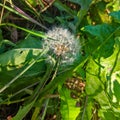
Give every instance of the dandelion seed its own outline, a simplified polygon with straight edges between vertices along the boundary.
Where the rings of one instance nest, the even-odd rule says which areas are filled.
[[[51,53],[57,57],[55,58],[61,57],[61,65],[63,65],[70,64],[68,65],[74,64],[72,63],[76,60],[79,53],[80,47],[79,41],[76,39],[75,38],[68,30],[61,27],[54,27],[53,29],[48,31],[46,34],[47,38],[45,40],[44,38],[43,48],[44,48],[48,47],[50,52],[53,52]]]

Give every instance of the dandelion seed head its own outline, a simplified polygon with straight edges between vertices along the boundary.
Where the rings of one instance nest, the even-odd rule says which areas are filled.
[[[45,40],[44,38],[43,47],[44,48],[48,47],[50,52],[51,52],[57,57],[55,58],[60,57],[61,57],[61,65],[69,64],[73,64],[73,63],[77,57],[79,53],[80,47],[79,41],[76,39],[75,39],[74,35],[72,35],[70,31],[67,30],[69,29],[65,29],[61,27],[54,27],[53,29],[48,31],[46,34],[47,38]]]

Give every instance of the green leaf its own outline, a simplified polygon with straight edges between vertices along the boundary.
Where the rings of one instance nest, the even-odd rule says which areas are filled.
[[[5,44],[6,45],[14,46],[15,47],[17,45],[12,42],[8,40],[2,40],[0,44],[1,45]]]
[[[96,96],[95,94],[93,98],[102,106],[109,106],[110,104],[109,99],[106,93],[104,93],[106,92],[102,90],[101,92],[97,93],[96,92]]]
[[[110,102],[117,103],[115,102],[119,103],[120,99],[119,93],[120,91],[119,86],[120,88],[120,79],[119,75],[120,71],[120,63],[119,65],[120,57],[120,41],[119,43],[116,39],[116,44],[114,46],[114,51],[112,55],[110,57],[106,58],[101,58],[103,57],[96,59],[92,59],[92,57],[90,57],[90,58],[87,65],[86,70],[87,71],[86,76],[86,91],[88,95],[92,95],[96,101],[98,101],[100,105],[108,105],[109,107]]]
[[[39,59],[41,59],[40,62],[43,61],[44,59],[41,59],[41,56],[44,55],[46,53],[46,51],[43,51],[41,53],[37,54],[37,56],[34,59],[30,60],[30,63],[27,65],[27,67],[25,66],[25,68],[20,72],[11,81],[5,84],[0,90],[0,93],[3,92],[5,89],[8,88],[10,85],[14,83],[17,79],[20,78],[24,73],[29,70],[29,68],[31,68]],[[13,63],[11,63],[11,66],[13,64],[14,65],[14,57],[13,57]],[[2,85],[5,81],[2,82]],[[10,60],[10,59],[7,59]],[[30,52],[30,51],[29,51]],[[32,51],[31,52],[32,52]],[[29,53],[30,54],[30,53]],[[16,55],[16,54],[15,54]],[[17,56],[18,57],[18,56]],[[8,62],[9,63],[9,62]],[[2,71],[3,72],[3,71]],[[6,76],[5,77],[6,77]]]
[[[27,105],[24,106],[20,108],[18,112],[12,119],[13,120],[22,120],[27,114],[33,106],[35,102],[36,101],[33,101]]]
[[[93,0],[68,0],[74,3],[76,3],[82,6],[80,7],[83,9],[88,9],[90,4],[92,1]]]
[[[120,70],[117,74],[116,79],[115,79],[113,84],[114,88],[113,86],[114,94],[118,102],[120,101],[120,93],[119,95],[120,91],[120,75],[119,77],[120,73]],[[118,80],[117,78],[118,76]]]
[[[120,119],[115,117],[117,116],[115,116],[113,111],[110,109],[106,109],[108,108],[104,109],[100,109],[98,115],[99,113],[99,117],[103,120],[118,120]]]
[[[44,50],[40,49],[41,47],[41,42],[39,38],[34,38],[36,37],[27,36],[25,40],[20,41],[16,46],[16,49],[13,49],[6,52],[0,55],[0,80],[1,80],[0,84],[0,88],[4,87],[4,85],[6,86],[10,81],[15,79],[22,71],[27,70],[22,74],[21,74],[17,81],[18,82],[16,82],[10,86],[11,90],[12,92],[12,89],[15,93],[15,90],[19,90],[30,85],[35,83],[39,79],[32,78],[38,75],[42,75],[41,76],[44,74],[46,67],[45,62],[43,56],[41,58],[40,56],[43,51]],[[26,70],[27,66],[28,67],[30,66],[30,68]],[[32,62],[33,61],[35,62],[33,65]],[[8,91],[9,93],[9,88]],[[31,65],[32,64],[32,67]]]
[[[99,75],[99,71],[100,73],[99,69],[101,68],[98,68],[102,66],[100,66],[96,63],[94,62],[96,61],[92,60],[92,57],[89,61],[89,62],[86,69],[87,73],[86,74],[86,88],[85,88],[88,95],[96,95],[101,92],[103,88],[102,87],[101,80],[100,82]]]
[[[87,14],[89,8],[92,1],[93,0],[76,0],[76,3],[80,5],[81,7],[82,8],[78,11],[77,16],[78,19],[76,23],[77,28],[79,28],[79,27],[81,23],[81,22],[86,14]],[[73,1],[74,3],[74,0],[70,0]]]
[[[118,30],[118,27],[112,26],[114,25],[104,24],[100,24],[102,25],[90,26],[92,25],[86,26],[83,28],[81,29],[87,33],[88,34],[86,34],[88,38],[87,43],[85,47],[86,51],[88,54],[92,54],[96,57],[105,57],[105,58],[109,56],[113,53],[114,40],[113,34]]]
[[[84,102],[83,106],[81,107],[81,111],[77,119],[78,120],[91,120],[93,115],[92,116],[92,112],[94,105],[94,101],[91,97],[87,96],[86,95],[85,99],[86,100],[82,99],[82,102]]]
[[[42,49],[25,48],[18,48],[20,49],[16,49],[10,50],[0,55],[0,71],[5,70],[5,69],[2,68],[6,67],[6,70],[10,70],[16,69],[20,68],[26,64],[30,61],[32,60],[30,59],[35,59],[42,51]]]
[[[36,49],[34,48],[41,49],[42,47],[42,41],[39,37],[35,37],[35,36],[30,35],[28,36],[23,40],[22,39],[19,43],[18,41],[16,48],[31,48]]]
[[[61,11],[64,11],[71,15],[72,16],[76,15],[76,12],[70,8],[66,5],[61,2],[62,1],[56,0],[57,1],[53,4]]]
[[[120,10],[118,11],[112,12],[109,14],[113,19],[115,22],[120,23]]]
[[[75,120],[80,112],[80,108],[76,106],[77,100],[76,100],[72,98],[71,99],[70,92],[67,88],[59,86],[59,90],[61,101],[60,112],[61,110],[62,118],[64,120]]]
[[[99,104],[100,105],[100,109],[98,109],[98,116],[103,120],[108,120],[106,119],[113,120],[118,120],[120,116],[120,106],[119,108],[120,97],[119,93],[120,93],[120,56],[120,37],[116,37],[115,40],[114,51],[112,55],[107,58],[104,58],[102,57],[94,59],[91,55],[91,57],[89,57],[89,60],[87,64],[86,71],[86,89],[85,87],[86,92],[90,97],[91,95],[91,99],[95,99]]]
[[[19,68],[20,69],[26,65],[29,64],[32,59],[36,59],[36,57],[44,50],[40,49],[42,47],[41,42],[39,38],[31,37],[33,36],[29,36],[27,37],[23,40],[21,40],[18,44],[17,42],[16,49],[13,49],[6,52],[0,55],[0,72],[10,71],[14,70],[18,70],[19,72]],[[38,61],[35,63],[39,63],[39,59]],[[36,68],[32,71],[36,70],[35,71],[37,70]],[[14,75],[17,73],[14,71],[15,72]],[[12,77],[12,74],[11,75]]]

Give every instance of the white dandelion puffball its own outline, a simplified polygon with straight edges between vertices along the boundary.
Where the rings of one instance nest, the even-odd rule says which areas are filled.
[[[77,57],[79,53],[80,47],[79,41],[76,39],[75,39],[74,35],[72,35],[70,31],[67,31],[69,30],[61,27],[54,27],[53,29],[48,31],[46,34],[47,38],[44,39],[43,44],[43,48],[44,48],[48,47],[49,51],[52,54],[50,55],[54,55],[56,58],[60,57],[61,59],[61,65],[69,64],[73,64],[73,63]]]

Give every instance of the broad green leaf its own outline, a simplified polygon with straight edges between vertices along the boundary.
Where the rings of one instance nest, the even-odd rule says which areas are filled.
[[[17,43],[16,48],[31,48],[36,49],[34,48],[41,49],[42,47],[42,43],[43,41],[38,37],[33,36],[31,35],[27,35],[29,36],[25,37],[25,39],[20,41],[20,42]]]
[[[114,120],[118,120],[120,116],[120,106],[119,108],[120,97],[119,92],[120,94],[120,61],[120,42],[116,42],[115,47],[114,45],[114,50],[113,54],[110,57],[106,58],[102,58],[98,60],[97,59],[95,60],[90,59],[87,66],[86,81],[86,90],[87,94],[91,96],[91,98],[93,98],[100,104],[101,108],[98,113],[99,113],[99,117],[103,120],[107,120],[107,119],[111,120],[116,119]],[[113,110],[113,103],[115,107]],[[119,41],[120,41],[120,40],[118,37]]]
[[[101,65],[100,67],[97,63],[96,64],[94,60],[92,60],[92,57],[89,61],[89,62],[86,69],[87,73],[86,74],[86,91],[88,95],[96,95],[102,91],[103,90],[102,83],[99,78],[100,70]]]
[[[22,41],[21,41],[16,45],[16,49],[13,49],[6,52],[0,55],[0,88],[1,88],[5,85],[9,83],[12,79],[18,76],[22,71],[26,70],[27,67],[30,66],[30,68],[22,74],[21,75],[15,83],[14,85],[13,83],[11,87],[10,85],[11,91],[13,90],[15,92],[14,90],[19,90],[32,84],[33,84],[39,80],[34,78],[34,77],[38,75],[43,76],[43,75],[45,72],[46,66],[44,60],[44,58],[42,57],[38,59],[37,59],[43,51],[44,50],[40,49],[41,47],[41,43],[39,39],[34,37],[28,36],[30,37],[26,37],[26,39]],[[32,61],[36,62],[31,66],[32,62]]]
[[[20,49],[16,49],[10,50],[0,55],[0,71],[2,72],[3,70],[10,71],[8,70],[18,69],[25,65],[25,64],[30,63],[28,62],[32,60],[30,59],[35,59],[42,51],[42,49],[25,48],[24,48],[18,48]],[[2,69],[5,67],[7,69]]]
[[[119,90],[120,84],[120,75],[119,77],[120,69],[120,62],[119,64],[120,58],[120,38],[117,38],[115,42],[116,42],[114,46],[114,51],[112,55],[107,58],[104,58],[102,57],[98,59],[92,59],[92,57],[90,57],[90,58],[87,65],[86,72],[86,91],[88,95],[92,95],[95,100],[102,106],[109,106],[111,104],[116,103],[116,105],[118,105],[120,101],[120,95],[119,97],[120,88]]]
[[[120,10],[118,11],[112,12],[109,14],[113,19],[115,22],[120,23]]]
[[[98,116],[103,120],[109,120],[107,119],[112,120],[114,119],[115,120],[119,120],[120,116],[120,106],[113,107],[115,106],[113,105],[111,106],[101,106],[101,107],[98,111]]]
[[[36,38],[34,37],[29,36],[27,37],[23,40],[21,40],[18,44],[17,42],[16,49],[13,49],[6,52],[0,55],[0,70],[2,73],[2,70],[5,71],[18,70],[30,62],[31,60],[36,58],[43,50],[41,48],[41,40],[40,42],[39,38]],[[37,61],[38,63],[40,62],[38,61]]]
[[[18,81],[19,78],[23,76],[24,72],[25,74],[27,70],[28,73],[28,71],[32,66],[33,68],[33,66],[37,61],[38,60],[40,59],[40,56],[44,53],[39,53],[41,54],[37,54],[39,55],[35,58],[31,60],[30,59],[30,63],[28,59],[28,64],[23,66],[25,67],[23,68],[22,66],[22,70],[19,70],[19,72],[17,71],[19,73],[15,74],[14,72],[14,76],[13,79],[9,80],[11,79],[8,79],[7,76],[3,76],[5,75],[3,74],[0,75],[4,77],[7,77],[4,79],[3,78],[4,82],[3,80],[0,85],[2,86],[3,84],[3,87],[1,87],[0,92],[0,93],[7,89],[7,88],[11,86],[11,84],[15,83],[16,81],[16,79],[19,83],[20,85],[20,81]],[[8,71],[3,71],[0,73],[5,73]],[[42,59],[40,61],[44,61]],[[12,67],[12,62],[11,65]],[[17,88],[17,83],[16,86]],[[22,85],[21,87],[23,87]]]
[[[87,53],[89,54],[93,54],[93,56],[98,57],[98,56],[101,57],[99,56],[103,57],[107,57],[111,55],[113,53],[114,39],[113,35],[118,28],[117,28],[114,26],[107,24],[100,24],[102,25],[90,26],[92,25],[86,26],[83,28],[81,29],[86,32],[88,37],[87,43],[85,47]]]
[[[59,90],[61,101],[60,109],[62,117],[63,120],[75,120],[80,112],[80,107],[79,107],[76,105],[77,101],[77,100],[72,98],[70,95],[70,90],[67,89],[67,88],[59,86]]]
[[[102,90],[102,91],[98,93],[95,95],[94,94],[94,99],[102,106],[109,106],[110,102],[109,103],[109,99],[106,93],[104,93],[106,92]]]
[[[120,61],[119,63],[120,59],[120,37],[116,38],[116,43],[114,47],[114,53],[108,58],[101,60],[101,63],[103,67],[104,65],[104,70],[102,72],[103,74],[100,75],[103,76],[104,73],[107,82],[108,93],[109,93],[111,97],[113,102],[119,102],[120,100],[120,95],[119,97],[120,88],[119,90],[120,84],[120,79],[119,75],[120,71]]]
[[[108,108],[104,109],[100,109],[98,113],[100,118],[103,120],[118,120],[120,119],[116,117],[114,113],[111,109],[106,109]]]

